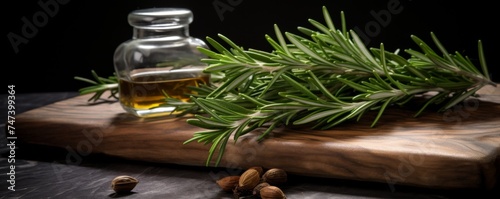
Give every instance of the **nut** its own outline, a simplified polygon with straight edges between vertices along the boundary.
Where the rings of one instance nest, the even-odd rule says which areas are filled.
[[[111,183],[111,186],[113,190],[117,193],[123,193],[130,192],[133,188],[134,190],[135,186],[140,182],[135,178],[130,176],[122,175],[123,176],[118,176],[113,179]]]
[[[263,182],[266,182],[270,184],[271,185],[279,185],[284,184],[287,180],[287,174],[285,170],[278,168],[272,168],[265,172],[262,177]]]
[[[267,186],[262,188],[260,191],[260,197],[263,199],[286,199],[286,196],[280,188],[270,185],[272,186]]]
[[[233,190],[238,184],[239,182],[240,176],[226,176],[216,181],[216,182],[224,191],[229,192]]]
[[[254,187],[253,191],[253,195],[258,196],[256,197],[260,197],[260,190],[265,187],[269,186],[271,185],[265,182],[262,182],[260,183]]]
[[[260,178],[261,180],[259,173],[256,169],[248,169],[242,174],[241,174],[238,185],[238,189],[241,190],[253,190],[254,187],[259,183],[260,183]]]

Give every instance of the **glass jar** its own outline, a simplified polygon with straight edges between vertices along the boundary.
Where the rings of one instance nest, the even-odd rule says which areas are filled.
[[[203,71],[207,65],[200,61],[206,56],[196,48],[201,47],[208,48],[205,41],[189,36],[189,25],[193,20],[193,14],[189,9],[179,8],[151,8],[132,11],[128,16],[128,22],[133,28],[133,38],[119,45],[114,53],[114,65],[116,74],[119,79],[119,100],[122,107],[128,112],[139,117],[153,117],[173,114],[175,107],[165,105],[167,95],[185,102],[190,100],[190,95],[194,93],[188,87],[209,83],[211,77]]]

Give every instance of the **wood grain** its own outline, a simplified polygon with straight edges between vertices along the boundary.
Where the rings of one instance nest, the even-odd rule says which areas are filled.
[[[359,122],[349,122],[326,131],[312,130],[305,127],[276,129],[269,138],[257,143],[256,138],[262,130],[258,129],[240,138],[237,144],[229,144],[220,166],[227,168],[244,168],[259,165],[265,168],[280,167],[291,173],[300,175],[382,182],[390,185],[407,185],[440,188],[493,188],[498,180],[500,141],[500,88],[485,87],[478,98],[472,98],[444,113],[427,112],[419,118],[412,117],[416,110],[393,108],[387,111],[375,127],[369,127],[374,115],[364,115]],[[16,133],[20,142],[60,147],[67,150],[66,163],[79,164],[89,153],[100,153],[128,159],[160,163],[170,163],[184,165],[205,166],[209,146],[198,143],[182,144],[196,132],[202,129],[187,124],[184,118],[171,118],[141,119],[126,114],[117,102],[105,102],[94,104],[87,104],[88,96],[80,96],[58,102],[20,114],[16,119]]]

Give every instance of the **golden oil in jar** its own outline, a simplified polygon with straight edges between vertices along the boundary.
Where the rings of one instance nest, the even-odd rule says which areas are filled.
[[[189,87],[208,83],[210,76],[202,71],[208,66],[201,60],[208,57],[198,50],[198,48],[209,48],[203,40],[189,35],[189,26],[193,21],[193,13],[187,8],[163,7],[134,10],[129,13],[127,19],[129,24],[133,29],[132,38],[122,43],[117,47],[113,56],[114,68],[119,81],[119,97],[121,106],[130,114],[140,117],[153,117],[173,114],[176,107],[167,105],[166,96],[184,101],[189,100],[194,91],[190,90]]]

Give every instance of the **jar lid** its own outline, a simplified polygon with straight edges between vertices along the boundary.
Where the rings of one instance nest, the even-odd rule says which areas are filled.
[[[128,21],[131,26],[139,28],[143,28],[148,29],[148,28],[161,29],[165,29],[174,28],[187,25],[192,22],[193,18],[193,14],[189,9],[181,8],[150,8],[146,9],[135,10],[128,14]]]

